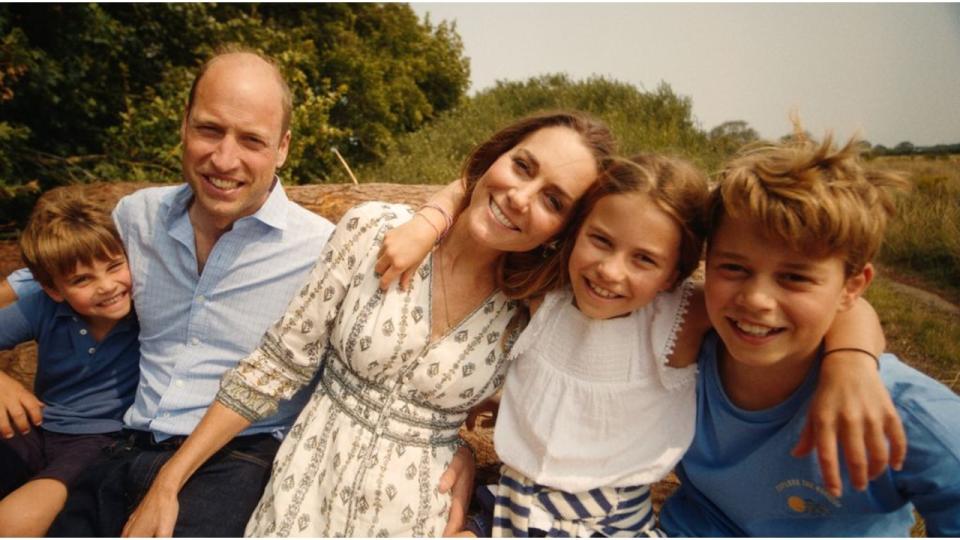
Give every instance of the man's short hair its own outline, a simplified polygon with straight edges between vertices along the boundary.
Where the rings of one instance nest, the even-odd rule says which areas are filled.
[[[861,161],[862,143],[854,136],[839,150],[835,148],[830,133],[820,144],[804,135],[799,123],[795,121],[795,136],[780,144],[748,147],[726,165],[719,176],[718,184],[712,191],[707,203],[708,244],[725,216],[745,219],[756,224],[768,238],[783,242],[792,249],[811,256],[843,256],[846,276],[856,274],[874,257],[881,244],[887,222],[895,213],[894,195],[909,188],[909,183],[901,173],[866,169]]]
[[[292,110],[292,93],[282,74],[279,63],[272,57],[263,53],[259,50],[235,43],[218,46],[215,51],[200,67],[192,83],[186,105],[185,114],[189,117],[195,98],[196,90],[200,81],[214,61],[223,56],[233,54],[251,54],[262,60],[272,67],[277,81],[281,89],[281,97],[282,117],[280,138],[290,129]]]
[[[50,193],[36,205],[28,223],[20,236],[19,243],[22,257],[36,280],[43,286],[54,288],[54,280],[68,275],[74,272],[78,263],[90,265],[96,260],[105,260],[124,254],[122,241],[108,210],[90,202],[69,194],[61,189]]]

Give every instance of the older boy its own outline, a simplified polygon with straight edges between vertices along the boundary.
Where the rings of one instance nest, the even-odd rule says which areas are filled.
[[[866,171],[859,164],[856,140],[836,151],[829,138],[820,146],[804,139],[749,152],[729,163],[710,199],[705,294],[708,315],[716,331],[705,339],[700,352],[701,377],[698,383],[698,426],[694,441],[678,469],[682,485],[661,511],[661,527],[672,536],[892,536],[908,534],[915,509],[925,518],[928,535],[960,535],[960,399],[950,390],[885,353],[879,371],[904,422],[909,442],[907,457],[900,470],[888,470],[861,491],[853,490],[845,475],[843,495],[837,498],[823,489],[815,458],[786,458],[802,427],[823,358],[836,351],[823,350],[823,336],[838,312],[848,309],[870,283],[874,271],[870,261],[879,247],[887,219],[893,213],[892,192],[906,185],[898,176]]]
[[[115,439],[108,435],[122,429],[122,415],[132,402],[139,372],[138,324],[131,312],[131,279],[121,239],[108,213],[80,200],[59,196],[36,210],[20,239],[22,256],[44,290],[29,294],[0,311],[0,350],[34,339],[38,341],[38,364],[34,396],[5,374],[0,373],[0,454],[0,535],[42,536],[62,507],[69,489],[83,470]]]

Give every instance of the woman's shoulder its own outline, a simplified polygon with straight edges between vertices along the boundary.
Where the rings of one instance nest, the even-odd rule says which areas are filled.
[[[340,223],[348,223],[352,220],[373,219],[387,222],[396,221],[405,221],[411,218],[415,211],[411,206],[404,204],[381,201],[368,201],[359,204],[348,210],[341,219]]]

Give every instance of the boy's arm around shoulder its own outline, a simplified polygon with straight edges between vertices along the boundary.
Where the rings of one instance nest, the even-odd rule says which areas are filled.
[[[7,439],[14,437],[14,430],[22,434],[29,433],[31,425],[38,426],[42,424],[42,409],[44,405],[35,395],[6,373],[0,372],[0,437]],[[21,304],[28,303],[33,299],[29,297],[0,309],[0,350],[8,350],[19,344],[35,338],[36,332],[28,317],[23,311]]]

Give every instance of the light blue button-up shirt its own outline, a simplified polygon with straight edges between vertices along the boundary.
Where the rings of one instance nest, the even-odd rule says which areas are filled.
[[[125,412],[124,424],[132,429],[152,431],[157,439],[192,433],[217,393],[221,376],[254,350],[268,327],[283,315],[290,300],[306,280],[334,227],[329,221],[290,201],[278,183],[264,204],[255,214],[237,220],[217,241],[207,259],[201,276],[198,272],[194,233],[187,212],[192,196],[191,188],[186,185],[143,189],[123,198],[112,213],[127,250],[133,282],[134,301],[140,321],[141,373],[134,404]],[[242,435],[269,432],[279,434],[290,426],[305,403],[311,389],[305,388],[288,402],[281,403],[279,413],[249,427]],[[15,275],[10,280],[19,295],[28,290]]]
[[[262,207],[253,215],[239,219],[217,241],[207,259],[202,275],[198,275],[194,233],[187,212],[193,193],[187,185],[144,189],[122,199],[113,213],[127,250],[133,280],[134,300],[140,320],[141,378],[134,404],[123,417],[127,427],[152,431],[158,437],[191,433],[218,392],[220,377],[255,349],[268,327],[283,315],[290,300],[305,281],[334,228],[330,222],[290,201],[278,183]],[[305,403],[309,389],[304,389],[293,400],[283,403],[278,414],[248,428],[243,434],[278,432],[289,427]]]

